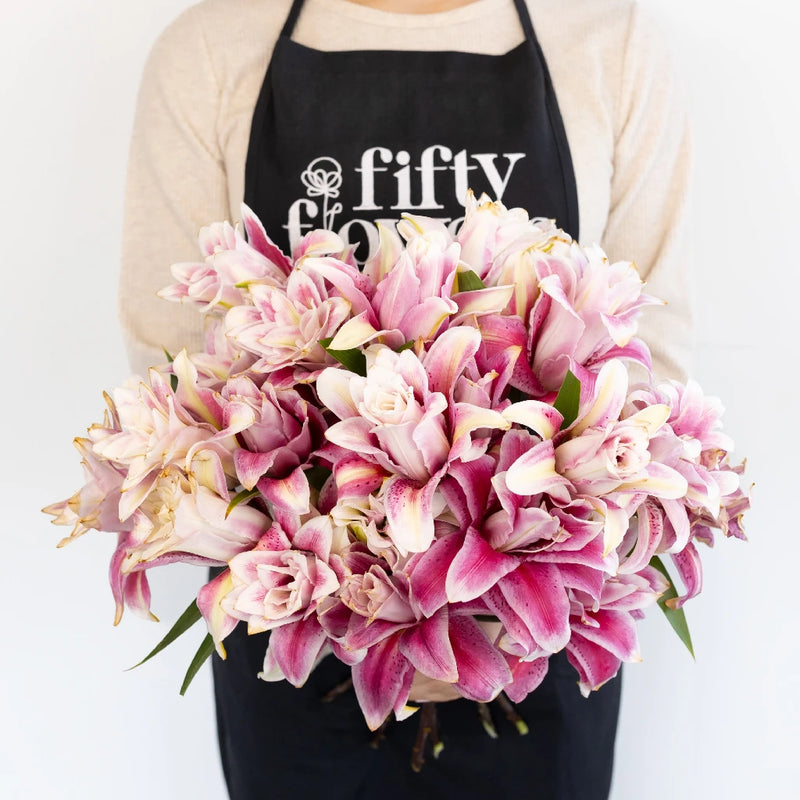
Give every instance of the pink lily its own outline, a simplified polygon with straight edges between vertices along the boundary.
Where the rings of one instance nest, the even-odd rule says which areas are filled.
[[[250,293],[253,305],[241,305],[230,309],[225,319],[227,334],[239,347],[259,357],[251,370],[268,374],[287,368],[293,368],[298,379],[312,380],[317,371],[333,362],[320,343],[320,339],[332,337],[340,326],[350,315],[350,304],[341,297],[328,295],[320,279],[316,280],[303,271],[294,270],[289,276],[285,289],[262,285],[253,286]]]
[[[249,242],[226,221],[202,228],[199,235],[200,249],[206,261],[199,263],[180,263],[172,266],[172,275],[178,282],[158,292],[162,298],[175,302],[188,302],[198,306],[201,312],[223,315],[227,309],[245,304],[248,296],[247,285],[255,283],[279,287],[285,285],[291,264],[267,236],[260,222],[244,204],[241,209]]]
[[[285,498],[291,508],[302,514],[308,512],[308,482],[299,474],[293,476],[294,472],[309,463],[310,456],[322,443],[325,423],[319,410],[312,406],[294,390],[289,389],[277,391],[267,382],[259,389],[249,378],[242,376],[229,380],[221,392],[226,429],[237,430],[236,442],[240,445],[233,453],[234,464],[239,482],[248,490],[256,486],[273,502]]]
[[[654,568],[646,567],[637,575],[621,576],[606,582],[600,600],[580,600],[580,592],[573,590],[573,602],[574,610],[571,620],[572,634],[566,648],[569,661],[579,673],[579,687],[585,697],[616,675],[622,661],[632,662],[641,661],[635,623],[643,609],[652,604],[668,585]]]
[[[540,294],[532,310],[529,323],[531,364],[534,372],[548,390],[558,390],[568,367],[582,380],[584,369],[593,372],[611,358],[625,358],[649,368],[649,354],[634,337],[637,315],[642,307],[659,301],[641,292],[642,282],[632,264],[622,262],[611,264],[599,248],[582,248],[574,243],[567,254],[542,258],[536,265]]]

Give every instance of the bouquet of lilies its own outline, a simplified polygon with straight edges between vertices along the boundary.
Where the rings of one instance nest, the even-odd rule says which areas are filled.
[[[108,396],[106,418],[77,440],[87,482],[71,499],[44,509],[73,530],[66,543],[92,528],[118,535],[109,573],[118,623],[125,607],[151,618],[148,569],[184,561],[225,568],[202,589],[156,651],[203,617],[209,630],[185,681],[214,650],[225,658],[224,639],[243,621],[251,634],[270,631],[261,678],[301,684],[328,653],[352,666],[352,682],[369,728],[410,713],[409,691],[416,672],[452,685],[465,698],[486,703],[503,693],[516,702],[540,685],[551,655],[565,649],[584,695],[616,675],[621,663],[640,660],[636,623],[657,601],[690,648],[682,605],[701,590],[699,542],[712,546],[715,534],[744,538],[739,518],[749,505],[741,468],[728,462],[733,443],[721,430],[721,405],[693,383],[630,383],[629,365],[648,375],[651,357],[635,330],[641,308],[653,303],[631,262],[610,263],[599,247],[584,248],[549,221],[470,195],[464,221],[455,237],[435,219],[406,215],[395,230],[382,229],[379,251],[360,269],[350,248],[330,230],[312,231],[287,256],[276,247],[250,210],[243,207],[243,232],[227,223],[212,224],[199,234],[203,261],[173,265],[175,284],[160,292],[168,300],[192,304],[206,317],[207,340],[203,353],[181,352]]]

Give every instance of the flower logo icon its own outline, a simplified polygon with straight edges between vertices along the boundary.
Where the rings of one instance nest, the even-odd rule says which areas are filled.
[[[336,215],[342,211],[342,204],[338,202],[329,205],[329,201],[338,198],[342,180],[342,167],[336,159],[323,156],[311,161],[301,175],[301,180],[305,187],[309,198],[322,197],[323,205],[322,217],[324,228],[333,229],[333,221]]]

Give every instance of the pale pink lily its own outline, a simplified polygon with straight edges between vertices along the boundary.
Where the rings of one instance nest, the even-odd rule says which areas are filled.
[[[406,341],[431,340],[445,319],[457,311],[458,307],[451,298],[458,260],[459,248],[448,235],[436,230],[426,231],[416,225],[413,217],[408,217],[397,227],[402,236],[407,229],[414,229],[414,235],[409,237],[405,249],[392,270],[377,286],[372,303],[381,329],[400,330]]]
[[[276,522],[264,535],[256,548],[232,558],[229,565],[234,586],[222,603],[222,608],[231,616],[247,621],[249,633],[270,630],[310,616],[322,600],[339,588],[340,581],[331,565],[330,545],[332,537],[332,528],[328,516],[315,516],[301,524],[289,537]],[[333,565],[337,565],[337,557],[333,555]]]
[[[633,265],[625,262],[610,263],[600,248],[583,248],[573,243],[568,257],[547,256],[536,263],[536,271],[540,293],[532,310],[528,325],[530,364],[536,376],[548,390],[557,390],[569,368],[583,381],[609,359],[624,358],[650,368],[650,358],[646,346],[634,337],[637,318],[641,307],[658,301],[642,292],[642,282]]]
[[[722,406],[716,398],[704,396],[698,385],[691,381],[685,386],[673,381],[656,387],[640,387],[631,393],[626,411],[631,414],[660,402],[668,404],[671,410],[666,424],[653,443],[652,449],[659,459],[685,477],[688,487],[684,497],[674,499],[660,498],[639,511],[638,533],[634,548],[622,566],[625,571],[635,571],[651,553],[668,553],[685,587],[684,594],[667,602],[671,607],[679,608],[702,590],[702,562],[692,539],[698,539],[712,546],[714,529],[722,529],[724,533],[743,537],[738,521],[749,506],[749,498],[740,483],[742,468],[730,466],[727,451],[732,448],[732,442],[721,430]]]
[[[225,654],[221,642],[235,627],[235,620],[246,620],[250,633],[272,630],[265,660],[265,679],[279,679],[284,677],[297,686],[302,685],[315,665],[327,640],[327,635],[317,620],[316,611],[319,604],[337,590],[344,573],[341,558],[331,553],[332,529],[330,519],[325,516],[312,516],[288,531],[274,522],[254,548],[231,559],[228,571],[221,574],[198,598],[198,605],[206,620],[219,652]]]
[[[198,374],[198,382],[209,389],[220,390],[228,376],[247,373],[256,360],[256,356],[240,349],[226,336],[224,319],[219,317],[211,317],[206,320],[204,352],[193,353],[188,356]]]
[[[507,209],[501,201],[494,202],[485,194],[478,200],[470,190],[466,198],[464,220],[459,229],[456,238],[461,246],[461,258],[488,286],[514,282],[506,280],[512,273],[506,273],[501,280],[495,277],[498,268],[510,257],[523,253],[529,248],[546,243],[556,229],[551,221],[531,221],[526,211],[520,208]],[[524,276],[524,284],[531,284],[529,273]]]
[[[490,287],[482,290],[455,292],[456,271],[459,261],[459,248],[441,223],[421,217],[407,216],[397,227],[408,241],[406,249],[397,252],[392,246],[394,239],[383,235],[381,247],[394,261],[390,264],[383,260],[373,261],[370,271],[363,273],[330,259],[305,263],[304,268],[313,269],[334,285],[353,307],[354,317],[344,324],[331,343],[331,348],[343,350],[359,347],[376,340],[391,347],[398,347],[408,341],[431,342],[440,330],[467,319],[499,312],[506,306],[513,292],[513,286]]]
[[[319,410],[312,406],[293,389],[277,390],[267,382],[259,388],[249,377],[240,376],[228,380],[220,395],[224,408],[225,424],[238,432],[236,439],[238,446],[232,454],[239,483],[248,491],[256,486],[269,501],[301,514],[309,512],[309,484],[302,474],[302,468],[308,465],[311,454],[323,443],[325,423]]]
[[[339,327],[350,315],[350,304],[342,297],[328,295],[321,279],[315,279],[303,271],[295,270],[290,274],[285,290],[261,284],[251,287],[252,306],[238,306],[230,310],[225,319],[227,334],[238,347],[258,357],[251,369],[255,372],[271,374],[288,369],[290,377],[288,385],[301,381],[313,381],[317,371],[334,362],[319,341],[334,336]]]
[[[149,386],[141,383],[138,393],[128,390],[115,392],[114,403],[120,430],[95,442],[93,448],[100,457],[113,461],[126,470],[119,507],[120,520],[125,520],[142,504],[164,476],[173,470],[178,470],[227,499],[234,474],[232,453],[235,430],[220,432],[217,427],[221,411],[211,391],[198,386],[189,360],[177,357],[173,366],[181,375],[178,393],[173,392],[163,375],[151,369]]]
[[[76,438],[73,443],[81,455],[86,481],[85,485],[67,500],[47,506],[43,511],[54,516],[53,524],[74,526],[72,532],[58,543],[59,548],[91,529],[110,532],[128,532],[132,526],[132,520],[120,521],[119,514],[119,505],[125,471],[112,461],[100,458],[93,452],[91,440],[84,438]]]
[[[482,278],[487,286],[513,286],[514,292],[505,311],[526,321],[540,293],[536,275],[536,264],[539,259],[560,252],[568,254],[571,238],[557,227],[552,219],[530,219],[523,209],[506,209],[501,202],[492,202],[485,195],[477,202],[470,192],[467,202],[465,218],[456,238],[462,246],[461,259]]]
[[[641,492],[668,499],[682,498],[687,492],[687,481],[676,470],[657,461],[650,451],[651,442],[668,419],[671,410],[664,404],[651,405],[625,418],[621,418],[627,395],[628,382],[627,371],[620,361],[612,360],[605,363],[599,372],[590,402],[582,408],[578,418],[555,442],[555,459],[557,471],[569,480],[579,494],[600,498],[613,493],[632,493]]]
[[[176,302],[188,302],[198,306],[201,312],[222,315],[230,308],[247,303],[249,285],[253,283],[284,286],[292,264],[266,235],[260,222],[248,207],[242,205],[243,218],[249,242],[228,222],[218,223],[202,228],[199,235],[200,250],[206,261],[199,263],[180,263],[172,266],[172,275],[178,282],[158,292],[162,298]]]
[[[130,607],[138,616],[152,617],[149,610],[150,596],[145,571],[151,568],[175,562],[182,562],[208,566],[221,565],[238,553],[249,550],[262,534],[270,520],[254,508],[242,504],[229,511],[227,502],[203,487],[194,486],[190,492],[184,479],[173,474],[159,482],[157,491],[150,494],[142,506],[133,513],[131,531],[119,534],[117,547],[111,559],[109,577],[116,604],[115,625],[121,619],[124,606]]]
[[[186,561],[192,563],[222,565],[239,553],[249,549],[257,542],[269,524],[269,519],[255,507],[243,503],[231,509],[228,502],[204,486],[193,484],[180,475],[167,475],[158,483],[157,488],[134,514],[134,525],[128,539],[126,556],[121,565],[123,572],[155,566],[173,561]]]
[[[331,426],[325,435],[333,443],[379,465],[391,476],[381,488],[387,514],[387,532],[401,552],[421,552],[430,545],[434,534],[434,496],[436,487],[448,464],[467,455],[472,459],[481,453],[474,451],[472,433],[479,429],[506,428],[511,424],[498,412],[464,403],[447,403],[456,383],[479,346],[479,333],[472,328],[454,328],[441,335],[421,360],[411,351],[396,352],[377,345],[371,352],[365,379],[346,370],[327,369],[318,377],[317,390],[320,399],[341,421]]]

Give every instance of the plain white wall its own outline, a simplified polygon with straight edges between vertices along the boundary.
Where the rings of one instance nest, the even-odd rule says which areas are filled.
[[[3,540],[0,693],[0,796],[9,800],[132,798],[214,800],[225,796],[217,759],[209,673],[204,669],[184,699],[176,692],[200,631],[139,670],[125,673],[166,630],[128,615],[119,628],[112,628],[113,607],[105,577],[112,542],[92,535],[60,552],[54,547],[64,529],[53,529],[38,509],[73,492],[82,477],[69,441],[102,413],[101,391],[118,383],[128,374],[116,321],[116,283],[125,161],[136,91],[143,60],[155,36],[189,1],[147,0],[117,5],[94,0],[40,0],[33,4],[4,4],[0,14],[0,129],[3,308],[2,478]],[[753,509],[746,520],[751,542],[723,541],[705,557],[706,592],[687,607],[698,657],[693,663],[661,618],[654,614],[641,628],[644,663],[627,667],[613,800],[793,798],[799,779],[800,715],[795,573],[799,557],[793,455],[800,447],[795,411],[800,270],[795,252],[800,178],[798,91],[798,6],[785,0],[641,0],[662,20],[686,83],[695,121],[694,262],[697,274],[698,380],[727,404],[726,422],[756,484]],[[155,607],[167,623],[175,619],[202,578],[195,570],[172,569],[153,576]]]

